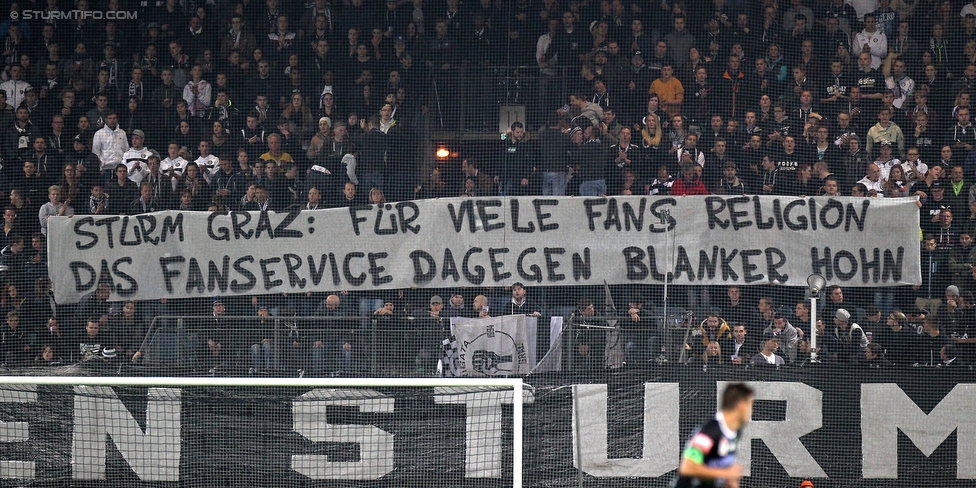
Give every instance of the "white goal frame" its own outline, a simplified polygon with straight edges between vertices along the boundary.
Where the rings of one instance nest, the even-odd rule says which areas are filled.
[[[149,377],[127,376],[122,377],[86,376],[0,376],[0,385],[73,385],[96,386],[138,386],[157,387],[174,386],[197,387],[355,387],[418,387],[422,388],[447,387],[488,387],[509,388],[513,389],[513,488],[522,488],[523,431],[523,381],[519,378],[293,378],[257,377]]]

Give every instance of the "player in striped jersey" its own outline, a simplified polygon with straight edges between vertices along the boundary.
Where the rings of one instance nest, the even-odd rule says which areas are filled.
[[[720,410],[713,419],[705,423],[695,433],[683,451],[677,477],[671,485],[675,488],[737,488],[743,471],[742,466],[736,463],[736,452],[741,430],[751,418],[754,398],[754,391],[744,384],[735,383],[727,386],[723,393]]]

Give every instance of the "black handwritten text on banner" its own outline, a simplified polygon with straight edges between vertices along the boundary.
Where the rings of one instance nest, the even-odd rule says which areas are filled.
[[[293,213],[246,213],[215,214],[171,211],[137,216],[99,216],[53,217],[49,223],[49,264],[57,301],[71,303],[94,289],[99,282],[112,282],[114,297],[138,299],[361,289],[505,285],[517,281],[543,285],[662,283],[670,269],[675,284],[779,284],[803,286],[809,273],[822,273],[830,282],[853,286],[882,286],[920,283],[918,228],[918,212],[914,199],[888,199],[715,196],[670,198],[666,197],[444,199]]]

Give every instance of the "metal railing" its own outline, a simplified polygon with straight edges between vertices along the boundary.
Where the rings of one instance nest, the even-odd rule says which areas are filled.
[[[411,373],[432,373],[441,352],[441,341],[450,334],[450,320],[446,318],[413,317],[357,316],[202,316],[169,315],[154,317],[140,348],[143,354],[138,364],[143,367],[164,369],[183,374],[207,374],[216,375],[248,373],[338,375],[374,375],[386,370],[404,373],[403,369],[410,368]]]
[[[451,337],[450,318],[400,316],[234,316],[166,315],[154,317],[140,348],[143,357],[134,366],[174,374],[203,375],[271,374],[281,376],[308,375],[379,376],[436,375],[439,360],[445,358],[444,342]],[[564,352],[559,360],[563,371],[583,370],[576,353],[582,334],[606,334],[606,342],[597,338],[597,343],[610,345],[606,351],[593,351],[604,360],[595,359],[599,369],[620,367],[625,360],[683,362],[686,358],[683,346],[694,321],[687,313],[670,313],[668,317],[646,310],[640,322],[632,322],[628,315],[583,317],[573,314],[564,316],[564,327],[559,341]],[[538,330],[548,333],[547,318]],[[550,343],[540,335],[539,343],[545,347]],[[539,350],[540,363],[546,352]]]

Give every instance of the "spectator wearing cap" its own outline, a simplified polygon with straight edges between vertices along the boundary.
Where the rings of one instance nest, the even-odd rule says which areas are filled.
[[[602,77],[596,77],[593,81],[593,93],[590,101],[600,106],[605,111],[609,109],[612,103],[619,105],[615,95],[613,99],[611,99],[611,93],[606,80]]]
[[[148,158],[155,153],[144,145],[146,136],[142,130],[138,129],[132,131],[130,148],[123,154],[123,163],[127,166],[128,172],[128,178],[138,185],[142,182],[143,178],[149,173]]]
[[[882,108],[878,114],[878,122],[868,130],[865,143],[865,148],[870,154],[875,144],[879,144],[883,141],[887,141],[893,146],[897,146],[897,154],[900,156],[904,154],[904,136],[900,127],[891,120],[892,116],[891,110],[887,108]]]
[[[37,116],[41,113],[36,111],[39,105],[38,91],[34,87],[30,87],[24,90],[24,100],[19,105],[28,109],[32,116]]]
[[[433,295],[429,300],[428,316],[434,318],[441,318],[445,305],[442,299],[439,295]]]
[[[722,177],[714,193],[722,195],[743,195],[750,192],[742,181],[737,175],[737,167],[735,162],[728,161],[724,164]]]
[[[226,322],[225,316],[227,309],[222,297],[214,297],[211,301],[211,320],[208,321],[212,329],[225,329],[228,325]]]
[[[576,310],[573,314],[571,319],[575,327],[575,335],[573,339],[574,350],[572,352],[573,369],[581,372],[594,373],[603,370],[606,366],[606,350],[608,333],[605,329],[592,327],[594,325],[600,325],[601,321],[594,318],[596,314],[596,307],[589,298],[583,298],[579,302]]]
[[[826,335],[827,349],[835,361],[848,362],[856,360],[863,356],[863,349],[868,345],[868,339],[862,328],[851,320],[851,314],[847,309],[841,308],[836,311],[833,318],[834,326]]]
[[[885,181],[889,179],[889,174],[894,166],[901,166],[901,161],[893,153],[893,148],[891,142],[887,140],[881,140],[879,146],[878,155],[874,162],[878,167],[881,173],[881,179]]]
[[[927,232],[932,232],[939,226],[940,218],[940,214],[946,209],[950,209],[952,202],[946,195],[946,184],[941,178],[932,182],[928,187],[923,189],[927,194],[927,198],[922,204],[920,210],[920,221],[922,229]]]
[[[962,299],[959,287],[955,285],[949,285],[945,290],[945,298],[944,296],[945,306],[939,317],[947,327],[947,332],[953,333],[957,331],[962,323],[967,323],[970,321],[968,304]]]
[[[650,86],[660,71],[654,72],[644,62],[645,54],[649,55],[653,51],[637,51],[631,56],[627,67],[620,70],[617,77],[618,91],[624,98],[623,107],[618,108],[617,117],[625,123],[633,123],[641,120],[644,108],[650,99],[646,94],[646,87]],[[655,99],[655,109],[658,103]]]

